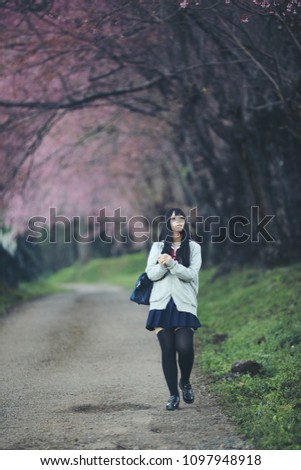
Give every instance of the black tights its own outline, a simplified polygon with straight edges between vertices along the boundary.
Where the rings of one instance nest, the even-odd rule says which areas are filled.
[[[162,353],[162,366],[165,378],[171,395],[179,395],[178,388],[178,379],[177,354],[178,352],[178,362],[181,374],[181,381],[184,385],[189,381],[194,359],[193,336],[193,331],[187,327],[183,327],[176,330],[170,329],[163,329],[158,332],[158,337]]]

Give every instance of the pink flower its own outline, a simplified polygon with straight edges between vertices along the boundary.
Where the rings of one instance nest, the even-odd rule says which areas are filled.
[[[188,7],[189,3],[189,1],[187,0],[182,0],[180,4],[180,8],[184,8],[183,9]]]

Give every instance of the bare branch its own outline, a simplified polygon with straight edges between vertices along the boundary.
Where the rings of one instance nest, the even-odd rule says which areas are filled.
[[[156,85],[167,78],[159,77],[149,81],[145,82],[140,85],[136,86],[123,88],[112,91],[104,92],[99,92],[95,94],[88,96],[78,100],[74,100],[69,102],[43,102],[37,101],[19,102],[0,100],[0,107],[9,108],[28,108],[33,109],[56,110],[64,109],[68,110],[72,110],[81,108],[93,102],[100,100],[109,98],[114,97],[137,93],[148,89]]]

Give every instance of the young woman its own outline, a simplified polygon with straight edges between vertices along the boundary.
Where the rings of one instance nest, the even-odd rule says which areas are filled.
[[[194,403],[194,394],[190,382],[190,376],[194,359],[193,335],[195,330],[201,326],[197,316],[197,299],[199,275],[201,264],[201,248],[197,243],[191,240],[188,222],[184,213],[180,208],[170,208],[165,215],[165,222],[158,241],[153,244],[147,262],[146,272],[149,278],[154,281],[150,301],[150,309],[146,325],[147,330],[156,331],[162,353],[162,367],[170,394],[166,409],[171,410],[178,408],[180,400],[179,395],[177,357],[181,375],[179,385],[183,395],[183,400],[187,403]]]

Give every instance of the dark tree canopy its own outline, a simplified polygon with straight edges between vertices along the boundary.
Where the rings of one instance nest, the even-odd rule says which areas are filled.
[[[112,143],[123,142],[114,152],[113,175],[130,188],[131,195],[126,199],[128,207],[139,201],[139,211],[151,217],[164,212],[167,205],[176,197],[185,208],[195,207],[208,223],[200,233],[207,248],[208,258],[215,262],[242,262],[256,258],[269,263],[289,262],[300,256],[300,184],[301,54],[300,1],[213,1],[114,0],[102,3],[88,0],[1,1],[1,63],[0,102],[1,115],[0,128],[2,147],[0,187],[4,195],[2,211],[4,215],[13,194],[29,184],[38,172],[37,157],[45,151],[45,143],[63,123],[69,122],[66,137],[76,150],[53,164],[61,169],[77,161],[86,170],[97,163],[99,175],[104,175],[104,156],[86,158],[92,147],[94,153],[103,146],[105,116],[115,110],[125,118],[105,137]],[[250,219],[251,206],[257,207],[259,221],[270,214],[275,216],[269,227],[274,243],[255,237],[256,225],[250,229],[250,240],[239,244],[234,236],[242,233],[244,219]],[[232,217],[239,217],[237,224],[229,227],[229,237],[222,243],[212,243],[212,235],[218,235],[220,228],[209,221],[212,216],[220,216],[220,226],[227,226]],[[72,115],[81,123],[76,132],[71,130]],[[143,140],[137,140],[138,123]],[[149,189],[157,183],[156,191]],[[39,184],[46,185],[42,177]],[[77,145],[84,141],[85,147]]]

